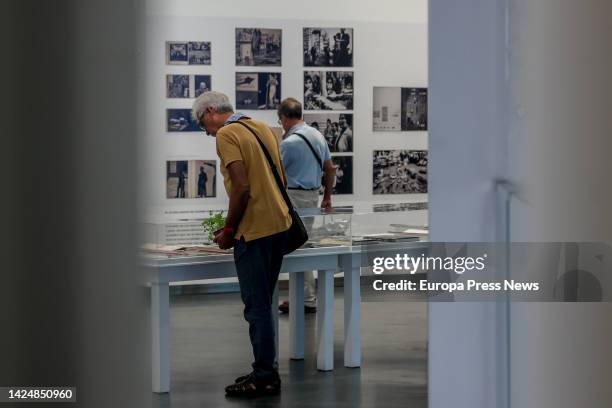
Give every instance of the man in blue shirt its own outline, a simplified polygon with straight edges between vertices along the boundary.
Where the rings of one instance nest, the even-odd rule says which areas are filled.
[[[316,129],[306,124],[302,118],[302,104],[294,98],[287,98],[281,102],[278,108],[279,121],[285,131],[285,136],[279,147],[287,180],[288,193],[295,207],[301,209],[311,209],[318,208],[319,192],[323,180],[324,188],[323,199],[320,206],[327,210],[331,209],[331,195],[336,171],[331,159],[328,145],[322,134]],[[313,271],[304,272],[305,290],[304,294],[305,310],[308,314],[316,311],[315,279]],[[287,313],[290,305],[285,300],[279,307],[281,312]],[[307,229],[311,229],[314,219],[310,217],[303,220]]]

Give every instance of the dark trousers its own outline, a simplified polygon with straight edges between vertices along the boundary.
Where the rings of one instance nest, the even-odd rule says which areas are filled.
[[[246,242],[243,238],[235,242],[234,257],[244,309],[244,316],[249,325],[249,334],[254,356],[253,371],[256,382],[268,381],[277,377],[278,366],[276,356],[274,323],[272,313],[272,299],[282,264],[284,247],[288,232],[282,232],[270,236]]]

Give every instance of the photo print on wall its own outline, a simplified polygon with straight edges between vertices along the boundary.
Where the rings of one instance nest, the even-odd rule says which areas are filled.
[[[332,156],[331,158],[334,166],[336,169],[336,175],[333,186],[332,193],[335,194],[353,194],[353,156]],[[322,186],[319,191],[322,195],[324,191],[324,175],[322,181]]]
[[[373,92],[373,131],[401,131],[401,87],[374,87]]]
[[[353,67],[353,55],[354,45],[352,28],[303,28],[303,43],[304,67]]]
[[[167,109],[167,132],[200,132],[202,131],[199,126],[195,119],[193,119],[192,114],[190,109]]]
[[[183,41],[166,41],[166,63],[170,65],[211,65],[211,42]]]
[[[180,75],[170,74],[166,76],[166,98],[196,98],[204,92],[211,90],[211,75]]]
[[[373,94],[373,131],[423,131],[427,130],[427,88],[376,87],[374,87]]]
[[[413,130],[427,130],[428,100],[427,88],[402,88],[402,103],[401,107],[402,111],[402,130],[410,131]]]
[[[189,75],[166,75],[166,94],[167,98],[190,98],[190,80]]]
[[[170,199],[177,198],[209,198],[216,197],[216,176],[217,172],[215,160],[183,160],[179,161],[166,161],[166,175],[167,179],[166,192],[166,198]]]
[[[202,93],[210,91],[212,87],[211,75],[194,75],[194,81],[193,79],[194,87],[194,96],[195,98],[199,97]]]
[[[428,152],[425,150],[378,150],[373,152],[373,194],[402,194],[425,193],[428,191],[427,176]]]
[[[352,110],[354,94],[353,90],[354,73],[350,71],[304,71],[304,110]]]
[[[346,153],[353,152],[353,114],[345,113],[308,113],[304,115],[304,121],[309,125],[319,130],[327,142],[330,152],[335,153]]]
[[[260,73],[255,72],[247,73],[240,72],[236,74],[236,109],[251,110],[273,110],[277,108],[281,100],[281,73],[260,72]]]
[[[235,42],[236,66],[281,66],[282,34],[282,29],[250,28],[236,28],[235,33]]]

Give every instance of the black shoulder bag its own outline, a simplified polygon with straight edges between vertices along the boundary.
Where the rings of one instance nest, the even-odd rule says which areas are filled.
[[[297,133],[293,133],[293,134],[298,136],[307,144],[315,158],[317,162],[321,168],[322,171],[323,169],[323,162],[320,158],[319,156],[314,149],[314,148],[304,135],[301,134],[296,132]]]
[[[270,166],[277,185],[289,210],[292,221],[292,223],[288,231],[288,235],[284,251],[285,255],[290,253],[301,247],[308,239],[308,235],[305,227],[301,219],[294,208],[286,191],[282,180],[270,154],[267,149],[254,130],[243,122],[241,121],[237,121],[233,123],[239,123],[250,131],[256,138]]]

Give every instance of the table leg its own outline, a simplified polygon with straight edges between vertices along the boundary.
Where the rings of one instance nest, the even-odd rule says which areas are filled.
[[[278,286],[278,282],[273,293],[272,304],[272,314],[274,323],[275,343],[277,359],[278,361],[279,351],[279,312],[278,307],[279,301]]]
[[[360,267],[351,256],[346,256],[343,263],[344,279],[344,365],[347,367],[359,367],[361,363],[360,309],[361,304],[360,285]]]
[[[168,283],[152,283],[151,290],[151,316],[152,338],[152,388],[154,393],[165,393],[170,391],[170,357],[169,334],[169,287]]]
[[[289,351],[290,359],[295,360],[299,360],[304,359],[304,276],[303,272],[289,273],[289,325],[289,334],[290,338],[289,347]]]
[[[333,370],[334,363],[333,359],[334,335],[334,283],[333,279],[335,270],[318,270],[318,276],[317,299],[317,369],[324,371],[328,371]]]

